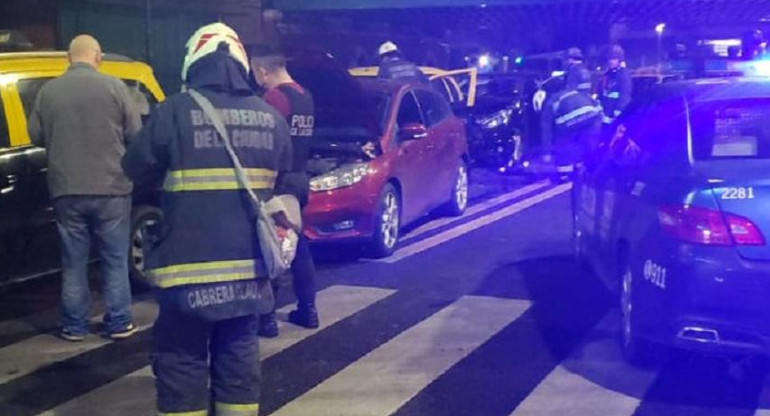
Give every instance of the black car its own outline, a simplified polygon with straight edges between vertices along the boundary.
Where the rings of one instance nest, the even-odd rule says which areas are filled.
[[[524,150],[537,128],[531,104],[531,97],[537,87],[532,77],[517,73],[504,73],[500,74],[485,74],[479,77],[477,85],[476,101],[474,106],[466,109],[462,115],[466,120],[470,153],[475,166],[493,169],[502,172],[511,172],[521,160]]]
[[[576,254],[590,263],[617,293],[622,319],[619,331],[623,352],[631,362],[643,358],[654,344],[724,353],[767,354],[770,348],[770,230],[770,80],[741,78],[696,80],[668,83],[649,88],[635,98],[618,121],[614,136],[598,149],[598,163],[590,164],[577,178],[573,189],[574,237]]]

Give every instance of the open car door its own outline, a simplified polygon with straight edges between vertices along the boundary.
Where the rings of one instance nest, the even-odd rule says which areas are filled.
[[[444,71],[443,70],[428,74],[431,84],[446,98],[455,112],[463,113],[475,106],[478,76],[478,70],[474,68],[463,69]]]

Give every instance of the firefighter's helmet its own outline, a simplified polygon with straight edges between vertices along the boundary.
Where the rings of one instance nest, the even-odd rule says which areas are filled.
[[[182,72],[182,78],[183,82],[187,82],[187,77],[190,67],[204,57],[212,53],[216,52],[221,43],[227,44],[230,56],[243,66],[245,71],[249,73],[249,59],[237,33],[230,27],[222,23],[214,23],[202,27],[195,32],[188,41],[186,45],[186,55],[184,61]]]

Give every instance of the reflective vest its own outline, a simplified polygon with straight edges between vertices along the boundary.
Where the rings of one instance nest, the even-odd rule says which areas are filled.
[[[161,207],[164,214],[160,234],[147,251],[146,266],[158,287],[163,289],[217,283],[247,281],[264,275],[254,223],[255,214],[246,193],[241,188],[223,143],[209,119],[187,93],[174,96],[160,104],[129,150],[123,167],[135,181],[153,173],[162,176],[163,193]],[[250,187],[264,200],[272,195],[278,175],[291,169],[291,146],[287,124],[277,112],[256,96],[236,96],[199,89],[218,109],[227,128],[233,145],[246,171]],[[203,303],[212,303],[239,296],[238,289],[219,289]]]

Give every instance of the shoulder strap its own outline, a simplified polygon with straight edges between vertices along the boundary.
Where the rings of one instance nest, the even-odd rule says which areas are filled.
[[[239,158],[235,152],[228,133],[220,114],[214,107],[208,99],[200,93],[191,88],[188,92],[197,104],[201,107],[204,112],[212,121],[214,127],[223,141],[232,162],[239,183],[248,193],[256,209],[256,211],[259,215],[262,203],[259,199],[254,191],[250,188],[248,180]]]

